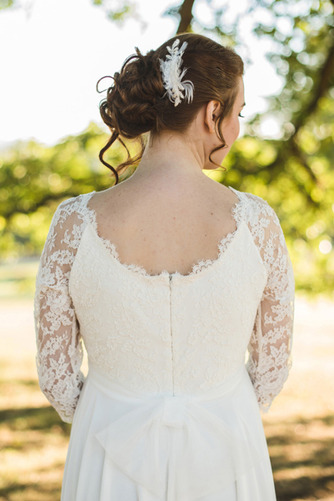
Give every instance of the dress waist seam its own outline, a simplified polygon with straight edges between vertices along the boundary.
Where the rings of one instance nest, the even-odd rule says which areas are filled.
[[[166,397],[173,397],[172,392],[144,392],[140,393],[128,388],[117,381],[112,379],[107,375],[103,373],[94,367],[90,367],[86,380],[86,384],[89,381],[108,397],[135,403],[144,401],[148,399]],[[200,393],[179,392],[174,395],[176,397],[184,397],[185,399],[199,402],[203,401],[214,400],[227,394],[233,391],[245,377],[249,378],[247,370],[244,364],[220,383],[205,391]]]

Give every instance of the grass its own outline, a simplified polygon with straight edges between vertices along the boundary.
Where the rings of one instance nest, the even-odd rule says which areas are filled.
[[[294,344],[294,365],[288,381],[279,397],[275,400],[269,413],[263,416],[264,425],[273,467],[278,501],[322,500],[334,501],[334,312],[333,304],[325,301],[311,304],[299,298],[296,305],[296,324]],[[34,360],[35,348],[31,298],[15,300],[6,297],[0,304],[0,323],[3,334],[0,339],[0,501],[55,501],[60,499],[61,482],[71,426],[63,423],[39,390]]]

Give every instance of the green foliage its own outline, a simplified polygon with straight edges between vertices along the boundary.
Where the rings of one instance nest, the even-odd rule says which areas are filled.
[[[2,10],[8,8],[13,7],[15,2],[13,1],[15,0],[0,0],[0,10]]]
[[[283,80],[282,91],[268,100],[268,111],[251,119],[246,126],[246,135],[235,144],[224,164],[228,171],[212,174],[218,181],[261,196],[269,202],[279,215],[286,237],[294,266],[298,288],[311,294],[322,292],[332,293],[334,286],[334,220],[334,185],[333,172],[334,150],[334,2],[327,0],[308,0],[302,2],[283,0],[260,0],[256,2],[249,2],[243,15],[251,15],[256,21],[254,31],[262,41],[271,45],[267,57]],[[240,44],[239,25],[242,15],[233,20],[225,21],[221,16],[219,28],[222,34],[228,34]],[[281,134],[278,139],[266,139],[264,120],[269,117],[280,125]],[[216,34],[220,32],[215,27],[203,26]],[[195,17],[193,24],[200,22]]]
[[[98,191],[111,186],[114,182],[114,176],[98,161],[98,153],[107,141],[107,135],[98,128],[95,124],[91,124],[87,130],[78,136],[66,138],[63,142],[51,147],[46,147],[33,141],[27,143],[19,142],[9,150],[3,153],[0,163],[0,254],[2,258],[37,255],[41,250],[50,224],[51,217],[57,206],[64,199],[94,190]],[[112,165],[118,165],[124,158],[124,153],[120,146],[115,145],[111,150],[109,161]],[[129,170],[120,175],[121,181],[133,171]]]
[[[203,24],[197,15],[198,0],[185,0],[166,9],[166,15],[176,17],[183,31],[202,31],[226,44],[235,45],[238,51],[242,43],[240,24],[246,16],[254,20],[254,33],[269,47],[267,57],[282,80],[282,91],[268,99],[268,112],[249,118],[245,136],[235,144],[224,163],[227,171],[213,171],[208,174],[218,181],[258,195],[267,200],[277,212],[284,230],[294,266],[298,288],[310,293],[332,292],[334,284],[334,203],[334,185],[333,172],[334,148],[334,0],[249,0],[244,6],[244,11],[233,17],[229,13],[229,5],[226,0],[219,6],[210,0],[203,2],[212,19]],[[114,181],[98,163],[97,153],[104,144],[106,136],[93,125],[85,133],[67,140],[49,149],[35,143],[19,144],[5,154],[0,169],[0,256],[38,253],[44,241],[52,212],[62,199],[84,192],[103,189]],[[123,21],[134,16],[141,22],[139,13],[140,5],[133,2],[119,3],[106,0],[92,0],[95,5],[104,9],[112,21]],[[280,127],[281,134],[273,140],[266,132],[265,121],[268,117],[275,120]],[[114,146],[111,162],[114,166],[121,162],[121,150]]]
[[[239,140],[229,154],[224,165],[228,168],[226,172],[217,173],[218,181],[234,186],[241,190],[253,193],[265,199],[274,208],[280,219],[286,238],[293,264],[296,278],[297,289],[312,294],[328,292],[332,293],[334,285],[334,256],[331,246],[334,241],[333,210],[334,182],[331,165],[327,157],[316,156],[312,159],[312,163],[321,174],[321,185],[316,185],[308,182],[304,169],[300,164],[298,158],[290,157],[277,168],[277,172],[272,172],[268,167],[279,150],[279,146],[275,141],[261,140],[257,138],[244,137]],[[303,190],[300,189],[300,181],[305,175],[305,185]]]
[[[94,5],[101,7],[105,12],[108,18],[112,21],[122,25],[124,24],[124,22],[131,18],[137,18],[137,20],[140,20],[140,16],[138,16],[138,10],[135,2],[129,1],[121,1],[115,2],[114,0],[110,1],[102,0],[92,0]]]

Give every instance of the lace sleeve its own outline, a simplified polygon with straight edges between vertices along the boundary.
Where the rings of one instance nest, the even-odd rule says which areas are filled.
[[[60,204],[54,215],[42,254],[36,281],[36,287],[34,309],[37,350],[36,360],[39,382],[42,391],[59,414],[63,421],[71,423],[83,383],[84,377],[80,370],[82,359],[82,346],[78,324],[69,292],[69,278],[71,269],[80,240],[83,224],[83,218],[75,209],[75,199],[71,199]]]
[[[247,369],[253,384],[261,410],[267,413],[273,400],[281,390],[288,376],[291,365],[291,355],[293,324],[294,294],[294,280],[292,268],[283,233],[277,216],[272,208],[261,199],[256,202],[261,206],[256,217],[252,218],[250,225],[255,241],[259,248],[261,256],[267,271],[267,281],[257,313],[253,331],[248,348],[249,356],[247,364]]]

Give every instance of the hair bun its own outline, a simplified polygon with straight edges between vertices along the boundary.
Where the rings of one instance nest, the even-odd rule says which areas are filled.
[[[157,103],[164,92],[159,67],[159,61],[152,50],[145,56],[141,54],[138,48],[136,48],[136,54],[129,57],[125,62],[120,72],[116,72],[113,77],[114,83],[108,90],[106,99],[101,102],[100,109],[102,118],[107,125],[126,138],[134,138],[154,128],[158,112],[157,107]]]
[[[231,112],[239,87],[239,79],[243,73],[243,61],[232,49],[225,47],[206,37],[192,33],[186,33],[174,36],[158,48],[143,55],[136,47],[136,53],[127,59],[119,72],[114,73],[113,84],[108,90],[106,98],[100,104],[101,117],[111,130],[112,135],[108,143],[100,152],[100,161],[112,169],[118,182],[117,171],[103,160],[103,154],[117,138],[122,142],[121,138],[134,139],[146,132],[159,133],[164,130],[184,132],[202,107],[212,100],[216,100],[221,104],[220,111],[216,118],[217,131],[221,131],[222,120]],[[169,81],[164,84],[160,61],[168,62],[171,58],[175,64],[163,77]],[[136,162],[141,157],[140,153],[136,159],[129,158],[118,169]],[[222,144],[215,149],[221,149],[226,144],[221,132],[217,134]],[[179,51],[178,57],[173,57],[172,53],[174,49]],[[171,76],[175,76],[175,70],[178,77],[169,82]],[[177,85],[181,82],[183,86],[179,92]],[[180,94],[184,93],[184,98],[180,99]],[[183,80],[186,71],[186,81]]]

